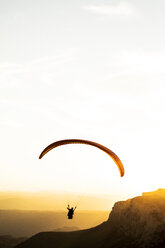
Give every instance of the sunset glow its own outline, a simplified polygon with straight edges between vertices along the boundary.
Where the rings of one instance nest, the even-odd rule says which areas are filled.
[[[164,157],[165,137],[165,72],[164,68],[165,60],[165,33],[163,32],[165,19],[164,10],[165,2],[159,1],[103,1],[81,1],[77,0],[65,1],[44,0],[31,2],[27,1],[8,1],[2,0],[0,10],[1,45],[0,50],[0,130],[1,134],[0,143],[0,191],[29,192],[54,191],[59,193],[101,196],[120,200],[139,195],[146,191],[150,191],[165,187],[165,161]],[[107,147],[116,153],[123,163],[125,170],[125,176],[121,178],[117,167],[112,159],[104,153],[94,147],[79,145],[71,145],[58,148],[49,152],[42,160],[37,159],[41,152],[48,144],[63,139],[85,139],[97,142]]]

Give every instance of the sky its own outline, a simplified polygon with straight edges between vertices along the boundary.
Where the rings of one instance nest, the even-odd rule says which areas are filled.
[[[0,191],[52,191],[88,194],[118,196],[122,199],[160,188],[165,188],[164,178],[165,170],[164,150],[165,144],[165,67],[165,34],[164,29],[165,17],[164,12],[165,4],[164,0],[133,0],[129,1],[111,0],[83,0],[39,0],[0,0],[0,146],[1,151],[0,162]],[[81,145],[72,145],[58,148],[52,151],[41,160],[37,159],[44,148],[54,141],[69,138],[79,138],[95,141],[108,147],[119,156],[125,166],[125,175],[122,179],[115,164],[107,155],[95,148]]]

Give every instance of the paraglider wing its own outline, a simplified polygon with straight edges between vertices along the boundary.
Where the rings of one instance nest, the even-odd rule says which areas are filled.
[[[40,155],[39,158],[40,159],[48,152],[54,148],[55,148],[62,145],[73,144],[83,144],[90,145],[96,147],[100,149],[109,155],[114,161],[118,167],[120,174],[121,177],[125,176],[124,175],[124,167],[119,157],[112,151],[108,148],[102,145],[92,141],[87,140],[75,139],[65,139],[67,140],[63,140],[57,141],[51,144],[44,149]]]

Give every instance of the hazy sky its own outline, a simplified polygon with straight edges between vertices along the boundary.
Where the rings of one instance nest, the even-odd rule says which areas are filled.
[[[100,194],[131,196],[142,192],[164,187],[165,161],[164,157],[165,137],[165,33],[164,25],[165,21],[165,0],[133,0],[129,1],[107,0],[87,0],[66,0],[0,0],[0,147],[1,151],[0,162],[0,191],[5,190],[30,191],[50,190],[73,191]],[[118,170],[113,161],[105,154],[95,148],[75,145],[58,148],[48,154],[40,161],[38,157],[43,148],[54,141],[67,138],[83,138],[98,142],[108,147],[118,154],[125,167],[125,178],[120,178]]]

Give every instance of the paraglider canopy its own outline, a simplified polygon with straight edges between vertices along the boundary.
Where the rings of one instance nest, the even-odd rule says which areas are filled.
[[[100,149],[106,153],[113,159],[117,166],[119,170],[121,178],[122,177],[123,177],[125,172],[123,164],[118,156],[112,151],[108,148],[98,143],[92,141],[79,139],[68,139],[64,140],[60,140],[53,143],[46,147],[41,153],[39,157],[40,160],[46,153],[47,153],[54,148],[58,147],[59,146],[70,144],[83,144],[90,145],[96,147]]]

